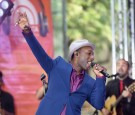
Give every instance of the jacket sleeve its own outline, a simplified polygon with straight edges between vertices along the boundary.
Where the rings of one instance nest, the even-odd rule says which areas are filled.
[[[45,70],[47,74],[49,74],[53,67],[53,64],[54,62],[52,58],[48,56],[48,55],[39,43],[32,32],[31,30],[29,33],[24,33],[23,31],[23,35],[26,40],[26,41],[31,49],[34,55],[43,69]]]
[[[89,93],[88,98],[89,99],[87,99],[90,104],[96,109],[101,110],[103,108],[105,101],[106,94],[105,85],[106,78],[96,78],[96,80],[93,86],[93,88],[91,92]]]

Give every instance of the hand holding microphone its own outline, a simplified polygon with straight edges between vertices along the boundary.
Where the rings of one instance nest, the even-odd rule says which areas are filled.
[[[106,68],[94,62],[91,62],[91,67],[93,67],[93,70],[96,75],[96,76],[100,77],[104,76],[109,78],[111,76],[106,72]]]

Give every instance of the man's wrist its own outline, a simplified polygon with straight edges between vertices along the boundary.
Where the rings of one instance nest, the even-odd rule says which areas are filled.
[[[31,28],[29,26],[25,26],[23,30],[23,33],[30,33],[31,32]]]

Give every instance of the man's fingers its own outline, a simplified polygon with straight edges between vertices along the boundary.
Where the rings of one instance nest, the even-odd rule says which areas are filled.
[[[125,89],[128,91],[127,85],[126,87],[125,85]]]
[[[24,16],[24,13],[20,12],[19,11],[19,16],[22,17]]]
[[[18,15],[17,22],[16,20],[15,26],[18,26],[22,29],[24,29],[25,26],[29,26],[29,24],[26,12],[22,12],[24,13],[17,11]]]
[[[98,64],[96,64],[95,67],[96,70],[100,71],[105,70],[105,71],[108,70],[104,67]]]
[[[27,16],[26,12],[23,13],[19,11],[17,11],[18,15],[18,18],[27,18]]]
[[[27,12],[24,12],[24,16],[28,22],[28,17],[26,13]]]
[[[27,17],[26,11],[25,13],[24,11],[24,16]]]

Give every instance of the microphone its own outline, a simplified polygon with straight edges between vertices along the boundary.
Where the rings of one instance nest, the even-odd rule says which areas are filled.
[[[119,73],[115,73],[117,74],[110,75],[110,77],[116,77],[120,75]]]
[[[43,83],[44,89],[45,89],[44,92],[44,96],[47,91],[48,89],[48,84],[45,79],[46,78],[45,74],[41,74],[40,79]]]
[[[43,78],[44,80],[46,76],[43,74],[41,74],[40,79],[42,82]]]
[[[101,73],[106,77],[110,78],[111,76],[104,70],[100,71],[100,73]],[[95,67],[93,66],[98,63],[92,62],[91,62],[91,67]]]

